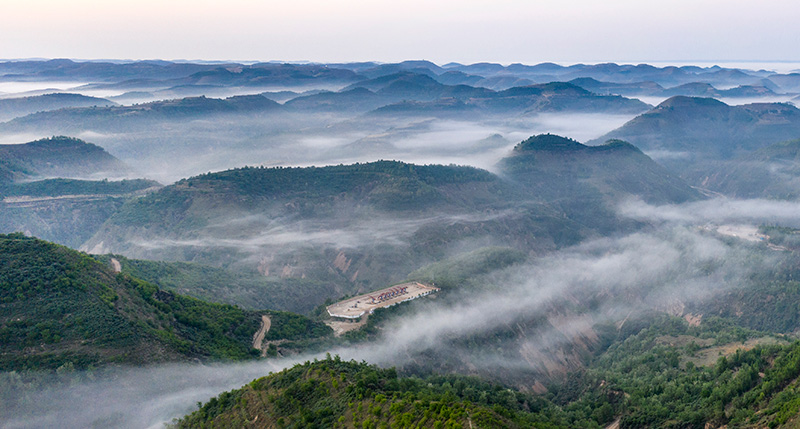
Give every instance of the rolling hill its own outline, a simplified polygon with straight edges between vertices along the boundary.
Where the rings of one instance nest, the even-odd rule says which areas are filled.
[[[531,137],[515,146],[510,156],[501,160],[499,166],[506,176],[532,190],[535,196],[551,201],[569,199],[578,199],[585,195],[600,196],[613,200],[635,196],[652,203],[679,203],[698,198],[699,194],[632,145],[621,140],[611,140],[600,146],[587,146],[567,138],[548,133]]]
[[[53,177],[84,177],[106,175],[113,177],[126,174],[129,170],[127,166],[100,147],[75,138],[60,136],[35,141],[23,144],[7,145],[0,145],[0,184],[14,181]]]
[[[617,216],[615,207],[621,200],[635,198],[654,203],[678,203],[699,199],[699,193],[630,144],[619,140],[611,140],[600,146],[586,146],[570,139],[554,135],[544,134],[531,137],[515,146],[511,154],[497,163],[501,174],[512,182],[520,184],[531,197],[558,208],[570,218],[583,225],[591,225],[597,230],[607,233],[633,227],[628,221]]]
[[[434,165],[422,166],[390,161],[316,168],[243,168],[189,178],[124,204],[81,249],[97,253],[117,253],[132,258],[191,262],[260,274],[274,284],[279,280],[296,282],[290,300],[267,298],[276,294],[267,291],[263,297],[281,305],[280,309],[305,312],[330,298],[373,289],[402,280],[412,271],[455,251],[462,252],[497,243],[527,252],[542,252],[573,243],[589,235],[633,228],[637,224],[617,218],[612,207],[623,198],[636,197],[652,202],[673,203],[699,198],[698,194],[630,145],[618,141],[595,149],[557,136],[536,136],[522,143],[501,164],[503,178],[476,168]],[[577,209],[588,202],[594,208],[589,216]],[[578,145],[566,151],[558,149],[559,141]],[[252,281],[241,286],[252,290]]]

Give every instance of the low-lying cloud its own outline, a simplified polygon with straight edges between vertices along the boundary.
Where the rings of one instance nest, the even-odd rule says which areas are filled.
[[[665,222],[687,224],[746,222],[762,224],[780,224],[786,226],[800,226],[800,202],[775,200],[758,199],[738,200],[721,197],[712,199],[682,204],[651,205],[639,200],[628,200],[619,205],[618,212],[623,216],[647,222]]]
[[[319,222],[299,221],[292,222],[256,215],[233,218],[224,222],[211,225],[198,233],[199,237],[190,239],[131,239],[130,244],[145,250],[158,250],[188,247],[199,248],[216,248],[231,249],[246,252],[257,252],[266,248],[279,246],[285,249],[287,246],[302,247],[319,245],[330,246],[337,248],[357,248],[365,245],[378,243],[399,246],[408,244],[408,239],[421,227],[432,224],[451,224],[461,222],[483,222],[515,215],[516,211],[504,210],[492,213],[449,215],[439,215],[416,218],[388,218],[378,215],[372,216],[368,219],[354,219],[341,226],[336,226],[341,220],[332,219],[328,225]],[[242,236],[242,231],[251,231],[246,236]]]

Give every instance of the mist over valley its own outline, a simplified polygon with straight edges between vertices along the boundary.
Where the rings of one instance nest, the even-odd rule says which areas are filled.
[[[800,113],[794,103],[800,92],[799,76],[792,70],[681,64],[533,64],[398,62],[265,62],[16,60],[0,62],[0,424],[4,427],[207,427],[793,427],[798,421],[800,233]],[[344,302],[365,314],[349,320],[330,312],[331,305]],[[403,285],[419,282],[432,292],[408,297]]]

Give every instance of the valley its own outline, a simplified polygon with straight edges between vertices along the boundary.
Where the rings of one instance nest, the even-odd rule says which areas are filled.
[[[0,427],[138,427],[378,427],[703,428],[792,427],[799,417],[800,295],[800,171],[797,73],[712,66],[625,64],[436,64],[430,61],[328,63],[29,60],[0,62],[0,81],[25,80],[24,90],[0,94],[0,161]],[[58,86],[54,76],[76,84]]]

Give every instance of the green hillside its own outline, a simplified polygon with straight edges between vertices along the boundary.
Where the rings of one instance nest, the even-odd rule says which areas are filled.
[[[593,416],[597,423],[606,424],[618,418],[619,428],[696,428],[726,426],[730,428],[755,427],[781,427],[794,416],[795,422],[787,427],[794,427],[800,406],[797,400],[797,378],[800,373],[800,342],[789,343],[781,337],[776,338],[732,326],[721,320],[711,318],[698,327],[693,327],[678,319],[666,319],[613,344],[583,371],[573,374],[562,384],[551,386],[552,399],[567,412]]]
[[[503,177],[472,167],[409,164],[391,161],[324,167],[292,168],[241,168],[184,179],[141,198],[129,201],[81,248],[96,253],[115,253],[138,259],[192,262],[245,273],[229,287],[222,287],[227,300],[262,292],[256,302],[275,304],[278,309],[307,312],[325,301],[403,281],[412,271],[443,258],[488,246],[501,245],[518,251],[539,253],[575,243],[589,235],[635,228],[637,223],[617,219],[612,206],[623,198],[636,197],[654,203],[675,203],[699,198],[697,193],[628,143],[614,142],[591,148],[558,136],[535,136],[520,144],[501,164]],[[145,277],[167,288],[167,274]],[[209,286],[194,282],[195,293],[209,293]],[[565,150],[552,141],[569,143],[573,149]]]
[[[297,428],[301,427],[352,428],[407,427],[454,428],[519,428],[540,427],[545,428],[568,427],[559,420],[558,409],[543,400],[505,389],[473,378],[454,376],[423,379],[399,377],[393,369],[382,369],[362,363],[341,361],[338,356],[313,363],[309,362],[254,381],[240,389],[223,393],[173,425],[180,428],[221,427]]]
[[[621,428],[696,428],[725,426],[731,428],[796,427],[800,406],[797,377],[800,373],[800,343],[789,344],[781,340],[750,340],[738,350],[714,355],[710,364],[704,363],[708,355],[726,348],[710,346],[737,331],[692,329],[674,321],[656,325],[615,344],[585,371],[573,373],[561,384],[552,386],[546,395],[526,394],[473,378],[455,375],[419,377],[400,375],[393,369],[382,369],[363,363],[341,361],[338,357],[303,364],[256,380],[239,389],[223,393],[204,404],[196,411],[175,422],[173,427],[243,427],[270,428],[328,427],[353,428],[407,427],[432,428],[497,428],[520,427],[555,428],[563,427],[600,428],[613,424]]]
[[[252,358],[260,353],[252,347],[253,338],[261,323],[261,313],[246,311],[232,305],[214,304],[161,290],[154,285],[124,274],[115,274],[111,268],[83,254],[62,246],[18,234],[0,235],[0,369],[5,371],[24,369],[52,369],[68,363],[81,368],[117,363],[137,364],[192,359],[215,360],[236,360]],[[298,322],[291,317],[277,321],[275,336],[293,340],[298,328],[289,328]],[[312,330],[310,337],[327,334],[323,331]]]

